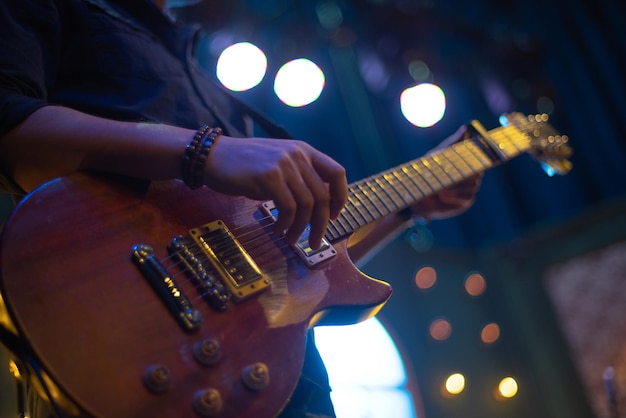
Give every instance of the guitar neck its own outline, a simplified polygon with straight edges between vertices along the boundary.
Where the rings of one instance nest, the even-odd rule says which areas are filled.
[[[358,229],[387,215],[407,208],[420,200],[454,184],[509,160],[531,148],[528,136],[512,125],[497,128],[487,132],[481,126],[476,125],[479,135],[456,143],[450,146],[367,178],[350,184],[348,202],[337,219],[330,222],[326,236],[331,242],[350,234]]]

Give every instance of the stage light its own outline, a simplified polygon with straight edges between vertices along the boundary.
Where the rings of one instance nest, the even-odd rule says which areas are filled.
[[[293,60],[283,65],[276,74],[274,85],[274,90],[279,99],[288,106],[299,107],[307,105],[318,99],[325,85],[325,76],[321,69],[314,63],[307,59],[302,58]]]
[[[446,104],[445,95],[440,87],[431,83],[422,83],[406,89],[401,94],[400,99],[401,109],[402,113],[407,120],[414,125],[423,128],[432,126],[441,120],[445,112]]]
[[[437,273],[435,269],[431,267],[427,266],[422,268],[416,273],[415,278],[415,283],[418,288],[424,290],[428,289],[435,285],[437,278]]]
[[[489,323],[484,326],[481,331],[481,341],[485,344],[491,344],[495,342],[499,339],[500,335],[500,327],[495,323]]]
[[[240,42],[232,45],[223,50],[218,59],[216,69],[216,75],[220,82],[227,88],[233,91],[243,91],[251,89],[260,83],[265,75],[267,68],[267,59],[264,53],[258,47],[248,42]]]
[[[443,319],[437,319],[430,324],[429,333],[434,340],[441,341],[445,340],[450,337],[452,330],[451,324],[447,320]]]
[[[448,394],[457,395],[461,393],[465,388],[465,378],[463,374],[459,373],[454,373],[447,378],[445,382],[445,388]]]
[[[468,294],[472,296],[478,296],[484,293],[486,289],[486,281],[482,275],[478,273],[473,273],[468,275],[465,281],[465,289]]]
[[[315,328],[315,342],[328,371],[330,382],[333,389],[331,396],[337,415],[342,416],[381,418],[416,418],[410,393],[406,387],[407,381],[406,371],[399,351],[386,329],[375,317],[355,325],[337,326],[324,326]]]
[[[498,393],[504,398],[511,398],[517,395],[518,389],[518,385],[516,381],[513,377],[504,377],[500,382],[498,386]]]

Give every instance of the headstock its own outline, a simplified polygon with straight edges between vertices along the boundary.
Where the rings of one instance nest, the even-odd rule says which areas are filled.
[[[547,114],[539,114],[526,116],[520,113],[513,113],[501,116],[500,121],[503,126],[507,126],[511,125],[524,134],[528,141],[528,152],[536,159],[541,162],[541,164],[546,173],[551,176],[555,174],[563,175],[568,173],[572,169],[572,164],[568,159],[573,153],[573,149],[568,145],[569,140],[568,136],[559,134],[548,122],[549,118]]]

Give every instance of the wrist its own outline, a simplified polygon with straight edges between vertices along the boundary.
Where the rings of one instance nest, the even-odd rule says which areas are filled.
[[[208,159],[210,158],[211,151],[215,143],[222,134],[222,130],[218,127],[213,128],[203,124],[196,132],[191,141],[186,147],[181,161],[183,182],[192,189],[196,189],[205,184],[204,174]]]

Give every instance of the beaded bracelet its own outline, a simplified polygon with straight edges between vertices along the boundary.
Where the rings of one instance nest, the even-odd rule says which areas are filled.
[[[203,176],[207,158],[213,145],[222,133],[220,127],[212,128],[207,125],[203,125],[196,133],[190,144],[186,147],[182,162],[182,178],[184,183],[192,189],[197,189],[203,185]]]

